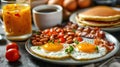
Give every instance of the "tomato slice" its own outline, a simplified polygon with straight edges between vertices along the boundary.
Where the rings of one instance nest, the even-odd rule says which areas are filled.
[[[11,48],[13,49],[9,49],[6,53],[5,56],[8,61],[13,62],[17,61],[20,57],[20,55],[17,49]]]
[[[10,48],[14,48],[18,50],[18,46],[17,43],[12,42],[12,43],[7,44],[6,49],[7,50],[12,49]]]

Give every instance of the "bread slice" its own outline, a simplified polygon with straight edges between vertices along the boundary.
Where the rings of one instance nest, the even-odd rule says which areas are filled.
[[[88,20],[101,21],[114,21],[120,19],[120,12],[110,7],[106,6],[98,6],[94,7],[85,11],[78,14],[78,17],[81,17],[82,20]]]

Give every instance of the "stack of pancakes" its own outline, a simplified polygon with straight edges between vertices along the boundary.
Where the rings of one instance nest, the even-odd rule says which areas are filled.
[[[76,17],[77,22],[81,25],[87,26],[100,27],[115,27],[120,26],[120,11],[118,11],[110,7],[106,6],[97,6],[95,7],[94,7],[83,12],[79,13]]]

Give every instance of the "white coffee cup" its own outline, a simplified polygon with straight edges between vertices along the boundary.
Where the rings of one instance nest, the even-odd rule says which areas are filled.
[[[32,9],[33,15],[33,19],[34,23],[38,30],[39,29],[44,29],[49,28],[58,24],[61,24],[62,20],[62,7],[58,5],[40,5],[38,6],[37,6]]]

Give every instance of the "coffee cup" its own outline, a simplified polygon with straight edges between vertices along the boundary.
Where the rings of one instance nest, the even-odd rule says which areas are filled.
[[[37,29],[42,29],[40,30],[44,29],[49,28],[51,27],[62,23],[62,7],[58,5],[40,5],[38,6],[37,6],[32,9],[33,15],[33,20],[35,25]]]

